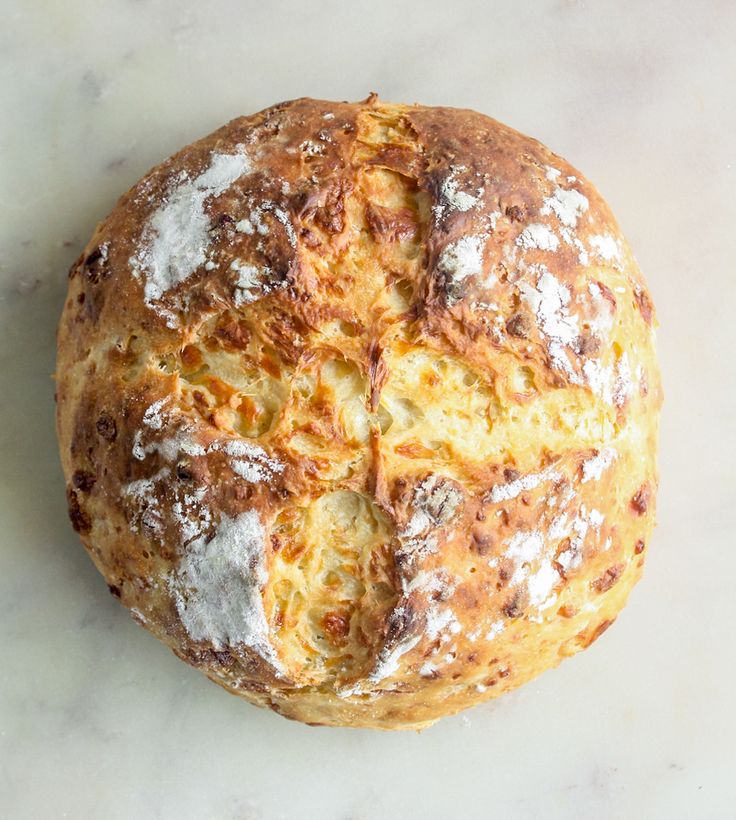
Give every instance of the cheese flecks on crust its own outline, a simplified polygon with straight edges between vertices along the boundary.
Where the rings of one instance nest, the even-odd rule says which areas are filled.
[[[133,272],[144,279],[144,296],[146,304],[152,307],[167,293],[185,280],[207,261],[206,254],[209,243],[210,220],[205,211],[205,203],[210,198],[220,196],[239,178],[251,170],[251,162],[241,145],[238,154],[213,153],[208,168],[194,179],[183,176],[175,181],[166,199],[152,215],[143,230],[138,250],[130,261]]]
[[[188,545],[177,570],[170,580],[170,588],[182,623],[192,640],[209,642],[217,651],[242,644],[253,649],[277,670],[281,670],[281,664],[271,643],[269,626],[265,614],[261,592],[268,579],[264,555],[265,532],[256,512],[247,510],[234,518],[222,517],[212,539],[199,538]]]
[[[471,111],[388,105],[372,97],[359,105],[296,100],[233,122],[156,168],[119,203],[73,268],[59,339],[59,428],[71,519],[115,595],[182,657],[237,694],[305,722],[391,727],[418,726],[514,688],[594,641],[615,617],[640,574],[652,530],[656,472],[653,450],[661,388],[653,347],[654,309],[632,255],[605,203],[585,177],[540,144]]]

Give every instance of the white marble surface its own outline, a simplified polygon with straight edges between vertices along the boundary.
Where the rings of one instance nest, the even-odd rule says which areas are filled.
[[[236,820],[392,820],[400,818],[734,818],[736,536],[735,448],[736,138],[736,2],[615,1],[468,2],[184,2],[180,0],[3,0],[0,33],[0,516],[0,818],[224,818]],[[54,331],[65,288],[66,271],[97,221],[150,165],[234,116],[300,95],[356,100],[372,89],[387,99],[474,107],[539,138],[583,169],[607,196],[632,242],[658,303],[666,401],[663,423],[659,523],[644,580],[615,626],[594,647],[505,700],[439,724],[421,735],[307,728],[241,703],[190,669],[134,624],[108,593],[68,525],[53,428]]]

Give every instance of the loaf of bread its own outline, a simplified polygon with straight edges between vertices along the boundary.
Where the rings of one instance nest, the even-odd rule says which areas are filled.
[[[589,645],[611,625],[639,577],[653,525],[660,381],[654,350],[653,305],[635,261],[606,203],[578,171],[539,143],[475,111],[386,104],[373,95],[357,105],[301,98],[234,121],[153,169],[119,201],[73,267],[58,339],[58,429],[71,521],[114,595],[178,656],[236,695],[309,724],[414,729],[510,690]]]

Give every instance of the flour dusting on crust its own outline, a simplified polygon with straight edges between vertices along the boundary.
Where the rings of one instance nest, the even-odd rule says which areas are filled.
[[[264,555],[264,530],[256,512],[247,510],[234,518],[222,517],[212,539],[199,538],[187,547],[176,572],[170,580],[170,588],[182,623],[193,640],[208,642],[218,650],[243,644],[253,649],[265,660],[278,670],[282,668],[270,640],[270,631],[264,610],[261,592],[268,579]]]
[[[144,296],[146,304],[155,309],[158,301],[171,290],[185,280],[207,261],[206,254],[209,243],[210,220],[205,211],[205,203],[210,198],[220,196],[239,178],[251,170],[250,160],[240,145],[240,152],[232,154],[213,153],[208,168],[193,180],[183,175],[174,183],[165,201],[151,216],[142,233],[139,249],[130,261],[133,272],[144,279]],[[172,322],[171,313],[158,306],[159,310]]]
[[[437,546],[438,531],[452,521],[462,503],[463,496],[459,489],[449,480],[441,476],[433,474],[424,479],[415,489],[411,504],[411,516],[405,526],[397,533],[401,546],[398,557],[416,560],[435,550]]]

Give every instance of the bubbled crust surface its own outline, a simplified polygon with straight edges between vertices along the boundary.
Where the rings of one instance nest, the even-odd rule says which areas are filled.
[[[357,105],[300,99],[234,121],[158,166],[122,198],[73,267],[58,338],[58,430],[72,523],[112,591],[148,629],[215,681],[255,703],[308,723],[391,728],[419,727],[518,686],[594,641],[614,620],[639,576],[653,524],[660,383],[653,345],[653,310],[645,283],[606,203],[580,173],[540,144],[474,111],[384,104],[374,96]]]

